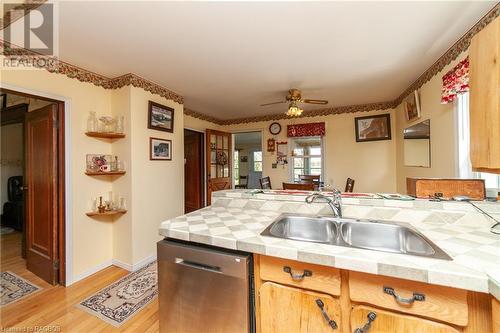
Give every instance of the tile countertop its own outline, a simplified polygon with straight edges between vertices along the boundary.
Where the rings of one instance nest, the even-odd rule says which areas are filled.
[[[408,201],[400,200],[343,198],[343,217],[375,219],[409,223],[445,251],[453,260],[449,261],[406,255],[282,239],[259,235],[280,213],[295,213],[317,215],[331,215],[330,207],[323,203],[305,204],[303,195],[286,195],[269,192],[265,194],[249,194],[248,190],[228,190],[213,193],[212,206],[181,216],[166,221],[161,224],[159,232],[162,236],[266,255],[335,267],[343,269],[388,276],[480,292],[490,293],[500,300],[500,236],[491,233],[489,229],[493,221],[480,213],[468,203],[450,202],[433,202],[426,200],[416,200]],[[496,203],[475,203],[499,220],[500,217],[500,204]]]

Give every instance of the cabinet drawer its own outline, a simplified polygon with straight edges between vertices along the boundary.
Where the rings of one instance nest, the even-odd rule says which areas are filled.
[[[289,260],[265,256],[259,256],[260,264],[260,276],[262,280],[268,281],[272,281],[297,287],[307,289],[319,291],[331,295],[340,295],[340,271],[335,268]]]
[[[467,291],[458,289],[405,280],[362,273],[349,272],[349,285],[350,297],[352,301],[372,304],[381,307],[421,316],[438,319],[438,320],[462,326],[466,326],[468,322]]]
[[[351,313],[351,331],[356,333],[355,329],[360,329],[369,323],[369,330],[366,332],[402,333],[457,333],[461,333],[454,328],[445,324],[435,322],[411,316],[399,314],[363,306],[355,306]]]

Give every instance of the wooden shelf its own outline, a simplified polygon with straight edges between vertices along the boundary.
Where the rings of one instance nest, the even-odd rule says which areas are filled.
[[[126,213],[128,211],[126,210],[114,210],[110,211],[105,211],[104,213],[94,212],[89,212],[85,214],[90,217],[95,216],[108,216],[121,215]]]
[[[115,139],[116,138],[123,138],[125,137],[125,133],[106,132],[86,132],[85,134],[90,137],[105,138]]]
[[[120,171],[102,172],[98,172],[86,171],[85,174],[89,176],[102,176],[119,175],[123,175],[127,172],[125,171]]]

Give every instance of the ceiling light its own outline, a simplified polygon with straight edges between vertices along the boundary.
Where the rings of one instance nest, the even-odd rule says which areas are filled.
[[[288,111],[286,113],[287,116],[299,116],[302,114],[303,110],[298,107],[295,101],[292,101],[289,105]]]

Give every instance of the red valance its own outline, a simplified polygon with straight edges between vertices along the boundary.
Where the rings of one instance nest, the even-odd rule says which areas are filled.
[[[318,123],[309,123],[305,124],[287,125],[287,136],[290,137],[316,136],[325,136],[325,122],[320,122]]]
[[[469,58],[467,57],[442,77],[443,82],[441,104],[447,104],[453,102],[458,94],[463,93],[469,91]]]

